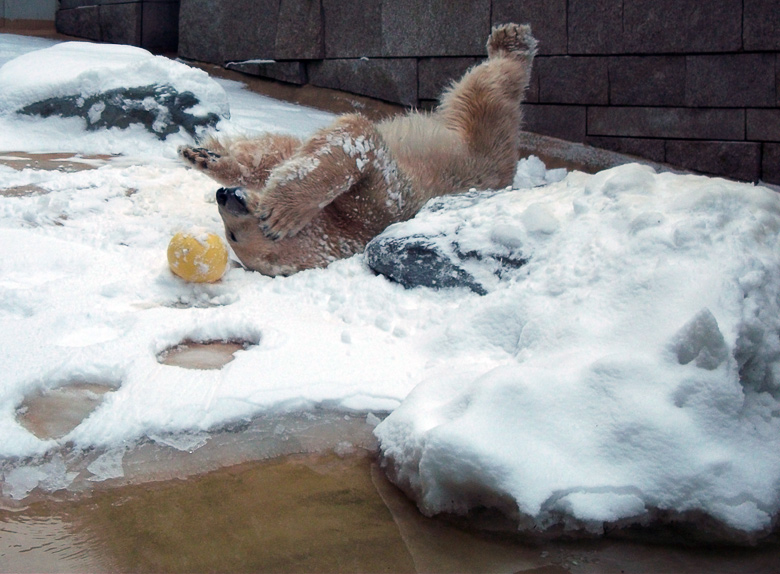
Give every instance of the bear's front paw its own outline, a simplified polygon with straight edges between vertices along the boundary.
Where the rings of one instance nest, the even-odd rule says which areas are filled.
[[[288,198],[284,200],[273,199],[273,196],[265,195],[258,200],[252,207],[252,211],[260,221],[260,227],[266,237],[275,241],[288,237],[294,236],[313,220],[319,211],[318,209],[297,205]]]
[[[180,156],[197,168],[204,170],[208,170],[212,164],[222,156],[205,148],[194,148],[187,146],[181,146],[178,151]]]
[[[528,58],[533,58],[536,52],[538,42],[533,36],[529,25],[520,25],[511,23],[494,27],[488,41],[487,46],[489,57],[502,56],[516,56]]]

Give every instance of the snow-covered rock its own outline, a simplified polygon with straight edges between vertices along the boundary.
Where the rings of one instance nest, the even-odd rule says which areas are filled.
[[[77,117],[83,119],[88,130],[128,127],[138,123],[161,139],[183,130],[192,137],[200,130],[215,126],[221,119],[230,116],[226,92],[204,72],[133,46],[101,45],[79,42],[66,42],[22,55],[8,62],[0,68],[0,114],[17,113],[45,117]]]
[[[482,295],[493,289],[500,280],[514,277],[527,260],[523,253],[524,236],[528,233],[553,233],[557,228],[557,221],[547,210],[538,205],[532,205],[520,212],[497,214],[493,225],[478,225],[480,216],[473,220],[471,215],[476,205],[491,204],[490,199],[499,194],[519,194],[523,190],[560,181],[567,174],[565,169],[546,170],[544,163],[533,155],[519,161],[513,185],[504,192],[472,190],[466,193],[435,198],[427,203],[413,220],[392,225],[367,245],[365,252],[366,262],[373,270],[409,288],[421,286],[435,288],[464,287]]]
[[[365,249],[366,262],[371,269],[409,288],[416,287],[444,288],[465,287],[483,296],[502,278],[510,276],[527,262],[522,253],[522,232],[520,220],[505,222],[491,229],[482,228],[476,233],[488,235],[479,238],[480,246],[474,246],[476,238],[467,223],[470,208],[487,200],[497,194],[491,191],[475,192],[437,198],[428,203],[412,221],[395,224],[370,242]],[[517,191],[504,193],[522,193]]]

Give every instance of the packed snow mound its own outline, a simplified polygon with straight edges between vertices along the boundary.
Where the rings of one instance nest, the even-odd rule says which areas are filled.
[[[8,62],[0,68],[0,114],[19,113],[49,117],[53,115],[83,118],[87,129],[126,128],[132,123],[139,123],[162,139],[182,128],[192,137],[198,129],[216,126],[220,119],[229,117],[228,99],[224,89],[204,72],[136,47],[120,45],[102,45],[80,42],[67,42],[24,54]]]
[[[479,374],[456,372],[435,376],[417,386],[399,408],[376,428],[385,467],[393,480],[414,499],[425,514],[464,513],[478,507],[496,507],[513,518],[521,530],[602,532],[608,527],[710,518],[731,535],[751,539],[770,532],[780,509],[780,198],[769,189],[702,177],[655,173],[650,168],[629,164],[593,175],[574,172],[561,182],[535,189],[501,193],[438,217],[433,211],[413,223],[422,234],[458,229],[464,250],[492,251],[497,236],[511,239],[529,260],[518,273],[483,297],[479,308],[464,309],[449,323],[449,337],[461,341],[464,352],[492,340],[508,353],[505,362]]]

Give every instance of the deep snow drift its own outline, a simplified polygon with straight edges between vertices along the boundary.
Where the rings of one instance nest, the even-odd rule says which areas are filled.
[[[530,260],[518,273],[492,284],[484,297],[465,289],[405,289],[371,273],[360,256],[285,278],[272,279],[234,267],[217,285],[189,285],[172,276],[164,254],[172,233],[195,226],[223,233],[214,201],[216,183],[176,162],[175,150],[188,136],[176,134],[161,142],[143,129],[87,131],[73,119],[22,117],[5,108],[0,115],[0,150],[125,154],[95,170],[68,173],[0,167],[0,437],[0,456],[7,460],[2,494],[19,498],[34,488],[64,488],[72,478],[57,459],[34,459],[67,443],[108,450],[90,469],[98,480],[119,471],[124,450],[139,438],[183,435],[190,449],[209,439],[204,432],[243,418],[322,406],[333,409],[394,412],[376,428],[390,475],[429,513],[462,512],[477,505],[495,505],[517,519],[521,527],[537,530],[560,526],[600,532],[604,525],[709,516],[747,538],[767,533],[780,506],[780,197],[766,188],[702,177],[658,174],[635,164],[595,174],[547,172],[536,158],[521,161],[514,188],[461,210],[434,212],[406,224],[428,232],[455,232],[469,249],[513,248]],[[75,382],[112,385],[99,409],[59,440],[39,440],[18,423],[15,412],[27,395]],[[219,125],[220,132],[290,131],[304,136],[330,120],[329,115],[253,96],[234,83],[222,82],[232,117]],[[241,340],[253,344],[219,371],[196,371],[160,364],[158,354],[184,340]],[[68,89],[116,75],[111,66],[101,66],[101,45],[90,45],[57,66],[72,66]],[[0,36],[0,56],[40,48],[8,36]],[[27,82],[11,63],[0,71],[6,91]],[[1,190],[34,184],[46,193],[6,197]],[[171,79],[170,62],[143,68],[160,81]]]

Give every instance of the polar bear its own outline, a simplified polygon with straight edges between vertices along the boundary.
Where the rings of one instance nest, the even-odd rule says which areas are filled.
[[[225,186],[215,194],[228,240],[235,254],[247,268],[268,275],[288,275],[304,269],[327,266],[330,262],[362,252],[367,243],[392,223],[412,218],[430,198],[472,189],[504,188],[512,183],[517,164],[522,113],[521,106],[528,85],[537,43],[528,25],[508,24],[494,27],[487,42],[488,59],[472,68],[443,94],[439,106],[431,113],[412,112],[375,124],[359,114],[344,115],[305,141],[288,135],[268,134],[255,138],[222,141],[212,137],[200,147],[183,147],[178,151],[185,160]]]

